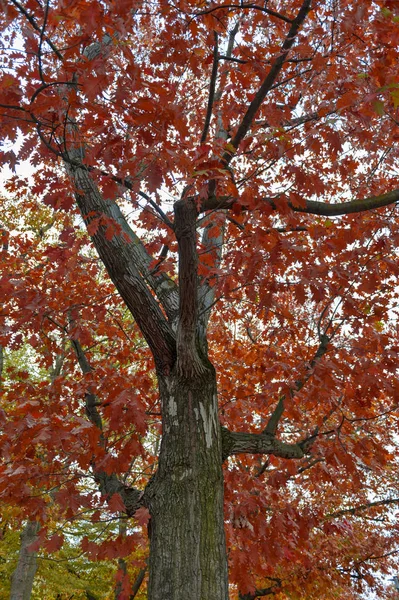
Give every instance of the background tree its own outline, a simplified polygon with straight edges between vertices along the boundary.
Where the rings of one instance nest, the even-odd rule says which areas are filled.
[[[13,167],[28,156],[37,169],[31,182],[15,177],[8,188],[26,212],[40,199],[54,210],[60,233],[56,243],[20,235],[3,254],[3,346],[17,347],[25,337],[48,366],[65,351],[63,376],[33,386],[23,371],[4,402],[0,484],[4,500],[21,505],[29,516],[45,522],[51,495],[67,517],[84,508],[135,515],[143,525],[150,514],[149,599],[227,600],[228,596],[250,599],[275,593],[330,599],[333,590],[347,598],[359,596],[361,586],[377,563],[385,570],[397,551],[396,529],[388,514],[398,500],[394,449],[397,423],[397,199],[398,16],[394,2],[304,1],[228,4],[195,2],[27,2],[2,0],[3,75],[0,83],[3,159]],[[113,286],[88,249],[77,208]],[[102,495],[82,491],[81,482],[89,473]],[[144,543],[137,533],[119,545]],[[81,547],[90,554],[101,554],[86,540]],[[156,462],[153,453],[161,429],[163,434]],[[152,387],[156,374],[160,399]],[[124,314],[127,307],[136,325]]]

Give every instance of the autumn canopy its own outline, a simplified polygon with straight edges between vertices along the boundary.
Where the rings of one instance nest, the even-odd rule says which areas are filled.
[[[0,0],[0,163],[4,166],[0,221],[0,503],[4,525],[33,533],[23,552],[35,562],[69,560],[74,577],[81,567],[73,560],[104,561],[110,569],[110,588],[99,597],[82,584],[73,598],[147,598],[151,600],[253,600],[271,595],[281,600],[357,600],[372,589],[382,598],[393,598],[389,584],[399,551],[399,530],[394,518],[399,500],[398,460],[399,360],[398,318],[399,234],[399,3],[391,0],[263,0],[258,3],[191,0]],[[36,589],[37,598],[59,598],[42,575]],[[33,575],[23,574],[20,552],[20,585],[32,585]]]

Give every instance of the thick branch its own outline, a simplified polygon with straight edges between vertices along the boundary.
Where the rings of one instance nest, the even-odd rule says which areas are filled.
[[[264,433],[272,435],[276,434],[279,422],[284,412],[285,408],[285,395],[279,398],[279,400],[277,405],[269,419],[265,429],[264,428]]]
[[[198,273],[198,261],[196,225],[197,211],[195,203],[190,199],[184,198],[175,203],[175,230],[178,243],[179,263],[179,289],[180,293],[179,320],[177,339],[177,370],[185,376],[202,374],[203,366],[197,351],[197,343],[198,301],[197,293]]]
[[[204,229],[202,239],[202,244],[204,248],[204,254],[212,255],[212,267],[217,270],[221,263],[225,229],[225,221],[226,217],[225,213],[219,214],[208,216],[208,222]],[[199,321],[198,325],[199,335],[201,340],[206,338],[206,332],[209,319],[215,299],[215,285],[211,285],[211,281],[210,277],[206,277],[198,289],[199,313]],[[219,233],[215,236],[210,237],[208,234],[215,226],[219,228]],[[214,279],[217,276],[213,274]]]
[[[294,212],[318,215],[327,217],[358,213],[376,209],[391,205],[399,202],[399,189],[395,189],[391,191],[377,196],[372,196],[365,198],[351,200],[346,202],[329,204],[324,202],[317,201],[305,200],[303,206],[295,206],[288,202],[288,204]],[[201,203],[201,213],[210,210],[227,209],[231,209],[237,201],[235,198],[210,196]],[[267,197],[262,201],[274,210],[278,210],[278,197],[273,198]]]
[[[118,291],[135,319],[147,342],[154,356],[158,368],[163,372],[170,371],[174,363],[175,355],[175,341],[173,333],[160,308],[142,278],[136,265],[137,253],[134,249],[134,244],[128,242],[121,233],[116,232],[112,237],[108,234],[108,228],[115,220],[115,203],[103,199],[97,187],[84,167],[78,168],[74,167],[71,171],[77,191],[76,196],[77,203],[87,226],[91,224],[94,219],[101,219],[108,218],[110,222],[102,224],[98,220],[98,226],[92,235],[92,239],[99,255]]]
[[[296,18],[292,22],[289,32],[282,46],[282,50],[274,62],[269,72],[247,110],[241,122],[235,135],[230,143],[236,149],[250,129],[257,113],[260,107],[277,78],[282,68],[289,51],[293,45],[299,30],[311,8],[311,0],[304,0]],[[223,157],[228,163],[231,159],[231,154],[227,152]]]
[[[301,459],[306,453],[301,445],[296,443],[290,444],[277,440],[274,436],[267,433],[262,433],[258,434],[242,432],[233,432],[223,427],[222,430],[223,458],[233,455],[240,454],[265,454],[277,456],[289,459],[294,458]]]
[[[78,191],[76,195],[77,202],[87,226],[94,219],[108,219],[111,225],[115,221],[122,229],[109,240],[107,236],[107,227],[99,226],[92,238],[110,276],[135,319],[148,343],[161,370],[170,369],[174,361],[174,336],[160,309],[141,276],[146,280],[156,294],[170,320],[172,326],[177,319],[178,297],[176,285],[163,273],[152,273],[150,267],[152,260],[138,236],[133,232],[116,203],[103,198],[97,186],[83,162],[85,149],[79,142],[72,148],[62,154],[67,171],[71,176]],[[112,37],[106,34],[102,42],[96,42],[86,48],[84,54],[90,60],[97,58],[112,42]],[[70,120],[67,125],[74,138],[79,139],[78,125]],[[113,178],[130,190],[129,182]],[[140,193],[146,200],[151,201],[146,194]]]
[[[293,210],[297,212],[319,215],[320,216],[339,216],[347,214],[352,214],[380,208],[393,204],[399,201],[399,189],[395,189],[387,193],[376,196],[371,196],[366,198],[353,200],[338,204],[328,204],[321,202],[307,200],[305,207],[295,207],[290,205]]]
[[[109,202],[109,210],[115,222],[120,225],[122,230],[129,240],[129,252],[139,271],[155,293],[166,313],[173,328],[176,324],[178,313],[179,299],[178,288],[174,281],[163,272],[151,269],[153,258],[147,251],[142,241],[131,228],[127,222],[121,210],[117,204],[113,202]]]

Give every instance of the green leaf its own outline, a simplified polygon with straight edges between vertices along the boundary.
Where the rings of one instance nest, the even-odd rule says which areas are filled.
[[[384,104],[381,100],[377,100],[373,103],[373,107],[375,111],[379,116],[383,116],[385,113]]]

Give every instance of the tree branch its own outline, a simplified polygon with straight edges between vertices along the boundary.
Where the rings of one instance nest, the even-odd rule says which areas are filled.
[[[215,94],[217,76],[218,66],[218,37],[217,32],[214,32],[214,36],[215,42],[214,41],[213,63],[210,82],[209,89],[209,93],[207,109],[204,126],[201,138],[201,143],[204,143],[206,140],[210,124]]]
[[[157,368],[162,373],[169,373],[175,362],[176,350],[175,337],[171,326],[166,319],[161,309],[148,288],[140,270],[145,271],[155,287],[163,293],[167,301],[170,297],[162,276],[159,280],[160,286],[156,285],[156,276],[152,276],[144,258],[145,252],[125,221],[119,207],[112,201],[103,198],[98,187],[84,164],[84,144],[80,141],[77,124],[68,118],[67,129],[75,141],[63,156],[66,169],[74,184],[76,202],[99,255],[109,275],[125,303],[136,321],[154,356]],[[102,43],[96,42],[85,49],[84,55],[91,60],[99,56],[105,47],[111,45],[112,39],[107,33]],[[121,229],[115,228],[115,221]]]
[[[266,433],[274,436],[276,434],[279,422],[284,412],[285,408],[285,395],[279,398],[279,400],[277,405],[269,419],[269,420],[263,433]]]
[[[255,116],[279,74],[281,70],[289,51],[293,45],[299,30],[311,8],[311,0],[304,0],[304,1],[296,17],[292,22],[289,32],[282,46],[281,52],[275,60],[269,72],[247,110],[241,122],[235,135],[230,142],[233,147],[237,149],[240,143],[251,128]],[[222,156],[226,162],[230,162],[232,155],[229,151]]]
[[[221,262],[223,249],[225,230],[226,211],[224,211],[205,217],[205,226],[203,231],[202,242],[206,253],[212,256],[212,265],[214,272],[209,276],[205,276],[198,288],[199,316],[198,325],[199,339],[203,344],[205,352],[207,351],[206,344],[206,333],[212,306],[214,305],[215,297],[215,286],[210,282],[213,278],[213,284],[215,284],[215,270],[219,268]],[[228,135],[224,125],[222,112],[219,105],[217,113],[217,120],[216,139],[227,141]],[[224,67],[221,71],[219,86],[214,98],[214,102],[218,104],[221,99],[229,71],[228,67]],[[226,58],[231,57],[233,50],[236,36],[239,29],[240,22],[238,19],[233,28],[229,33],[228,43],[226,51]],[[209,186],[209,190],[216,188],[216,180],[210,182]],[[215,235],[209,236],[208,234],[212,229],[214,234],[217,227],[220,231]]]
[[[87,227],[91,229],[91,224],[97,219],[98,226],[93,228],[91,237],[99,255],[106,268],[109,275],[140,328],[154,356],[158,368],[163,372],[169,372],[173,366],[175,358],[175,339],[172,329],[143,279],[136,265],[137,253],[134,249],[134,244],[129,243],[120,232],[115,232],[112,236],[107,233],[107,224],[101,224],[101,219],[108,218],[111,226],[115,220],[116,204],[103,199],[97,187],[84,167],[78,168],[74,167],[69,170],[73,177],[75,186],[78,191],[75,195],[77,203]]]
[[[267,588],[256,589],[253,593],[243,594],[239,593],[239,600],[257,600],[255,599],[269,595],[275,595],[281,588],[281,583],[282,583],[280,579],[275,579],[276,583],[274,585]]]
[[[197,211],[196,206],[192,199],[183,198],[174,204],[175,216],[175,232],[178,243],[179,265],[179,290],[180,294],[179,315],[179,321],[177,335],[177,358],[176,363],[178,371],[181,375],[190,376],[199,375],[205,370],[198,354],[197,345],[198,299],[197,289],[198,281],[198,260],[196,227]]]
[[[265,429],[259,434],[255,434],[243,432],[232,432],[222,427],[223,438],[223,453],[224,457],[234,454],[246,453],[259,454],[271,454],[285,458],[301,458],[309,452],[318,434],[318,430],[310,436],[297,443],[289,444],[282,442],[275,437],[280,420],[284,412],[286,396],[284,395],[280,397],[277,405],[269,419]],[[320,342],[313,358],[307,368],[307,371],[303,378],[297,381],[295,387],[290,392],[292,397],[298,391],[300,391],[313,374],[313,370],[319,360],[327,351],[330,338],[325,334],[320,334]],[[262,466],[259,475],[264,470]]]
[[[109,499],[116,493],[120,495],[125,506],[127,516],[133,516],[136,511],[142,504],[141,500],[143,493],[138,489],[124,485],[118,478],[115,473],[109,474],[97,468],[93,460],[92,466],[94,478],[99,487],[101,493]],[[90,392],[86,392],[85,396],[86,404],[86,414],[92,424],[102,432],[103,426],[101,416],[97,409],[98,401],[96,395]],[[81,370],[83,374],[87,374],[91,372],[92,368],[78,339],[71,339],[71,343],[73,347]],[[100,445],[104,447],[105,443],[103,436],[101,432],[100,441]]]
[[[209,14],[218,10],[225,9],[242,10],[246,10],[251,9],[258,10],[273,17],[277,18],[291,24],[294,21],[282,14],[262,6],[255,4],[223,4],[223,5],[215,7],[196,13],[195,16],[196,17]]]
[[[147,569],[145,566],[144,568],[140,569],[140,570],[132,586],[132,588],[129,600],[133,600],[136,596],[141,586],[145,576]]]
[[[313,370],[318,360],[327,352],[329,343],[331,338],[324,334],[320,334],[320,343],[311,361],[303,378],[296,381],[295,386],[292,390],[290,390],[291,397],[297,392],[301,390],[313,374]],[[285,402],[286,396],[284,395],[280,397],[277,405],[269,419],[269,420],[263,433],[268,433],[275,436],[279,422],[285,410]],[[309,445],[311,439],[312,441],[315,436],[311,436],[302,442],[303,445],[306,441]]]
[[[139,271],[145,280],[150,286],[165,310],[172,328],[176,327],[178,313],[179,297],[178,288],[174,281],[163,272],[151,268],[154,259],[147,251],[142,241],[132,229],[127,222],[120,208],[117,203],[109,201],[109,210],[116,223],[119,224],[122,230],[129,240],[129,252]]]
[[[386,505],[395,504],[399,504],[399,498],[390,498],[388,499],[371,502],[347,509],[343,509],[339,511],[326,515],[326,518],[330,519],[334,519],[346,515],[355,515],[359,512],[362,512],[374,507],[378,507]]]
[[[291,208],[296,212],[312,214],[322,216],[338,216],[357,213],[380,208],[399,202],[399,188],[377,196],[371,196],[366,198],[353,200],[337,204],[327,204],[322,202],[306,200],[306,205],[303,207],[295,207],[290,204]]]
[[[11,0],[12,4],[17,8],[19,12],[25,16],[28,21],[32,26],[48,44],[50,47],[61,61],[63,60],[63,56],[53,43],[48,37],[44,35],[44,32],[36,22],[35,20],[21,4],[16,0]]]
[[[145,193],[141,191],[138,191],[137,194],[143,198],[148,201],[148,202],[158,214],[163,222],[173,231],[175,226],[173,224],[161,208]],[[111,178],[115,181],[128,189],[133,189],[133,188],[129,181],[119,178],[111,176]]]
[[[214,269],[218,269],[221,263],[225,229],[225,223],[226,215],[224,210],[223,213],[213,214],[208,217],[209,221],[205,226],[202,238],[202,244],[205,249],[204,254],[211,255]],[[206,332],[212,307],[214,306],[215,296],[215,285],[211,285],[210,277],[206,276],[198,289],[199,319],[198,323],[200,339],[206,339]],[[220,228],[217,236],[209,237],[208,232],[216,227]]]
[[[276,439],[273,435],[266,433],[258,433],[260,434],[241,432],[233,432],[222,426],[222,435],[223,459],[236,454],[265,454],[277,456],[288,459],[294,458],[299,459],[303,458],[307,451],[300,443],[289,444]]]
[[[318,201],[304,200],[304,206],[295,206],[289,202],[287,203],[294,212],[330,217],[333,216],[340,216],[358,213],[376,209],[391,205],[399,202],[399,189],[394,189],[389,192],[376,196],[372,196],[360,199],[356,199],[345,202],[328,204],[324,202]],[[211,196],[201,201],[201,213],[209,210],[230,209],[240,200],[236,198]],[[273,210],[278,210],[278,197],[267,197],[262,200]],[[246,210],[245,205],[242,210]]]

